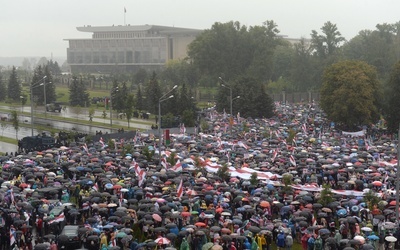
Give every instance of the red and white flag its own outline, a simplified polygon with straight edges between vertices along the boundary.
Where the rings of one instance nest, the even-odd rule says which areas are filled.
[[[95,182],[92,188],[93,190],[98,191],[99,190],[97,182]]]
[[[238,144],[238,146],[245,148],[247,150],[249,147],[241,141],[239,141]]]
[[[186,133],[186,129],[184,123],[182,123],[180,127],[180,134],[185,134]]]
[[[99,141],[102,146],[103,149],[105,146],[105,145],[104,141],[102,137],[100,137]]]
[[[303,133],[306,134],[307,134],[307,127],[305,123],[302,125],[302,127]]]
[[[140,170],[139,174],[138,175],[138,185],[139,187],[143,185],[146,175],[146,172],[144,170]]]
[[[172,171],[177,172],[181,172],[183,170],[182,165],[180,161],[181,160],[178,160],[175,165],[171,168]]]
[[[177,197],[180,198],[182,197],[183,193],[183,180],[181,179],[180,183],[177,188]]]
[[[296,163],[296,161],[293,155],[290,155],[289,160],[292,165],[294,166],[298,165]]]
[[[48,222],[48,224],[52,224],[52,223],[64,221],[65,217],[64,213],[61,213],[61,214]]]
[[[278,154],[278,149],[275,149],[272,155],[271,161],[274,162]]]
[[[89,152],[86,142],[82,147],[83,147],[84,151],[86,151],[86,153],[90,153]]]
[[[15,235],[15,231],[12,227],[10,230],[10,246],[11,246],[16,242]]]
[[[167,162],[165,157],[162,157],[161,160],[161,165],[166,169],[168,169],[168,164],[169,166],[168,162]]]

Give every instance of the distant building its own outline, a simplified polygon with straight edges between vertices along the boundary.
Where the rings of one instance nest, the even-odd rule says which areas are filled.
[[[64,39],[70,43],[67,52],[67,61],[71,68],[71,73],[100,73],[104,74],[122,72],[135,72],[142,67],[149,70],[162,68],[169,60],[183,58],[187,56],[187,47],[203,30],[152,25],[137,25],[133,26],[129,25],[123,26],[118,26],[101,26],[95,27],[89,26],[77,27],[77,31],[88,32],[92,32],[92,38],[82,39]]]

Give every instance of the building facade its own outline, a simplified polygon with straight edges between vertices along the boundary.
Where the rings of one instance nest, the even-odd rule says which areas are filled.
[[[125,72],[135,73],[138,69],[143,68],[149,70],[162,68],[169,60],[185,58],[187,54],[187,47],[203,30],[151,25],[123,26],[119,26],[91,26],[77,27],[77,31],[93,33],[91,38],[83,39],[64,39],[70,43],[67,52],[67,61],[71,68],[71,73],[95,73],[108,74]]]

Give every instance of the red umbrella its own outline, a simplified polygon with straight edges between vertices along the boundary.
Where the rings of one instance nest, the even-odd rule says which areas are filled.
[[[161,222],[162,220],[161,216],[157,214],[153,214],[152,217],[155,221]]]
[[[201,227],[206,227],[206,224],[202,222],[198,222],[194,224],[196,225],[194,226]]]
[[[371,185],[378,186],[379,186],[379,187],[383,185],[384,184],[380,181],[375,181],[371,183],[373,184]]]
[[[392,200],[389,204],[391,206],[395,206],[396,204],[396,200]]]
[[[114,184],[113,189],[121,189],[123,187],[120,185],[115,185]]]
[[[267,201],[261,201],[260,204],[261,207],[266,208],[270,207],[270,203]]]
[[[189,217],[191,215],[190,212],[183,212],[180,214],[184,217]]]
[[[159,245],[163,245],[170,244],[170,240],[166,238],[162,237],[158,238],[154,241]]]

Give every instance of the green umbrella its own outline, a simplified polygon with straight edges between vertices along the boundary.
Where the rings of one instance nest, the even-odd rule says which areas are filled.
[[[213,247],[214,244],[211,242],[209,242],[207,243],[202,246],[202,250],[208,250],[212,247]]]

